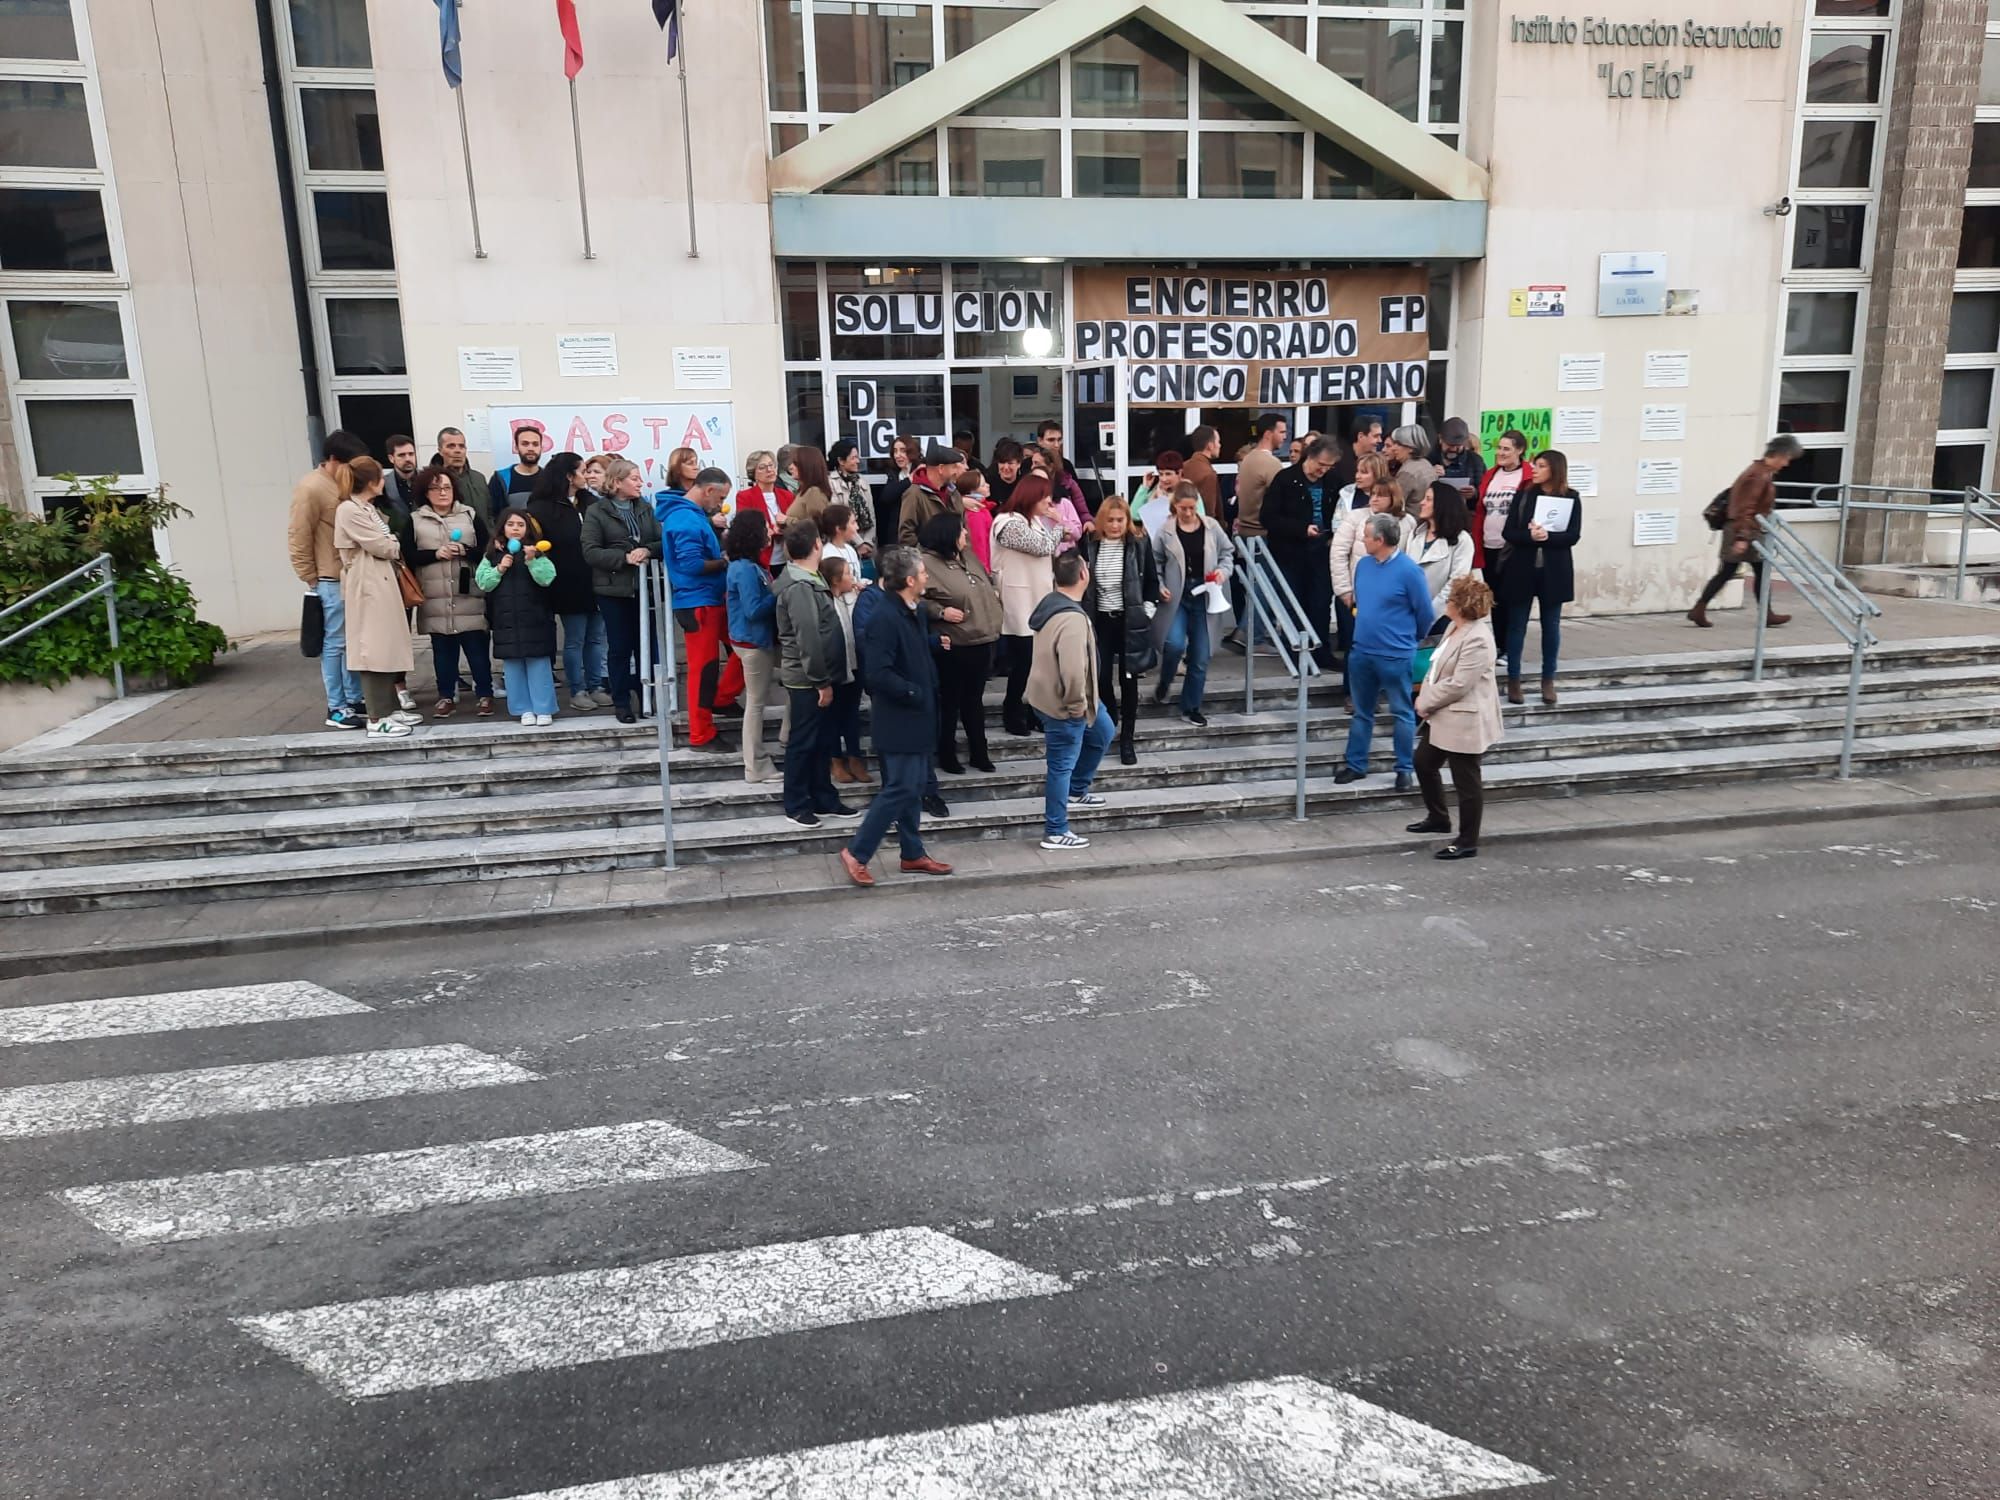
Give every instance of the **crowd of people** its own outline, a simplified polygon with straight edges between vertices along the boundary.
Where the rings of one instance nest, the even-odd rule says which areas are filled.
[[[1562,609],[1574,596],[1572,557],[1583,519],[1564,455],[1505,432],[1489,468],[1464,421],[1393,427],[1365,418],[1344,435],[1290,434],[1283,415],[1259,416],[1226,493],[1217,429],[1198,426],[1126,496],[1087,493],[1051,421],[1027,438],[1002,437],[983,466],[964,448],[897,436],[887,484],[872,485],[853,442],[750,452],[739,481],[686,447],[674,451],[656,485],[618,454],[547,453],[537,428],[514,433],[514,461],[488,476],[470,466],[464,433],[446,427],[425,466],[411,437],[392,436],[380,464],[348,432],[333,432],[294,496],[288,537],[325,689],[328,727],[402,739],[426,721],[410,688],[414,631],[431,644],[436,721],[455,715],[465,682],[473,714],[547,726],[559,712],[609,709],[625,724],[647,712],[640,598],[645,567],[662,563],[686,656],[687,744],[704,753],[739,753],[747,782],[780,780],[783,815],[801,828],[861,816],[842,789],[875,786],[875,797],[842,858],[858,884],[890,825],[898,827],[905,869],[949,873],[923,850],[921,819],[949,817],[944,778],[994,772],[985,688],[1000,679],[999,731],[1044,742],[1046,849],[1086,848],[1068,812],[1103,802],[1092,786],[1104,756],[1137,763],[1141,680],[1152,675],[1151,700],[1200,730],[1209,665],[1219,645],[1245,651],[1240,539],[1261,537],[1353,707],[1338,783],[1367,776],[1376,719],[1386,703],[1397,789],[1422,789],[1427,815],[1411,831],[1450,832],[1440,775],[1450,768],[1461,815],[1443,859],[1477,853],[1481,756],[1503,732],[1498,692],[1520,704],[1528,623],[1540,615],[1540,700],[1556,704]],[[1779,438],[1729,493],[1721,567],[1691,620],[1746,559],[1792,440]],[[768,751],[767,709],[776,706],[782,772]]]

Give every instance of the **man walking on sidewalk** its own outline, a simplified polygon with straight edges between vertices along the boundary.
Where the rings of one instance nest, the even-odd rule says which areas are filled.
[[[1032,665],[1026,695],[1044,727],[1046,743],[1045,834],[1040,846],[1047,850],[1074,850],[1088,847],[1088,839],[1069,831],[1068,810],[1104,806],[1105,798],[1090,791],[1097,769],[1116,730],[1100,699],[1096,671],[1097,653],[1092,622],[1082,603],[1090,575],[1082,553],[1073,551],[1059,555],[1052,564],[1055,589],[1035,607],[1029,622],[1034,633]]]
[[[928,856],[920,834],[922,803],[937,742],[938,673],[930,646],[935,634],[922,596],[928,577],[920,552],[896,546],[883,554],[879,566],[881,591],[887,596],[859,628],[859,654],[871,702],[872,738],[882,765],[882,785],[851,842],[839,852],[843,866],[856,886],[875,884],[868,866],[892,822],[898,827],[902,872],[949,876],[952,866]]]
[[[1775,477],[1803,452],[1801,442],[1792,434],[1780,434],[1767,443],[1763,457],[1751,463],[1735,480],[1728,494],[1727,517],[1722,531],[1720,564],[1687,616],[1698,628],[1712,627],[1706,607],[1737,574],[1742,563],[1748,560],[1752,575],[1752,608],[1762,596],[1765,561],[1753,551],[1753,544],[1763,531],[1763,519],[1775,507]],[[1769,627],[1789,623],[1791,616],[1771,611],[1765,620]]]
[[[315,594],[320,604],[323,626],[320,661],[329,729],[363,728],[362,693],[358,677],[347,669],[342,567],[333,540],[334,519],[342,498],[336,475],[352,460],[366,455],[366,445],[352,433],[338,429],[328,433],[322,447],[322,462],[295,485],[288,521],[288,552],[292,566],[308,592]]]
[[[1333,779],[1343,785],[1366,777],[1379,696],[1387,694],[1393,719],[1396,789],[1403,792],[1414,788],[1415,721],[1411,664],[1420,639],[1432,617],[1431,598],[1421,567],[1401,549],[1401,531],[1396,517],[1385,512],[1371,515],[1363,526],[1366,556],[1357,561],[1353,575],[1355,630],[1349,664],[1352,700],[1345,762]]]

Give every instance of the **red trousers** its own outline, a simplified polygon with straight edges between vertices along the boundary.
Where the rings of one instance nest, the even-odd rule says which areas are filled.
[[[712,710],[732,706],[745,687],[741,662],[726,644],[727,608],[719,605],[676,610],[683,628],[691,690],[688,697],[689,737],[691,744],[706,744],[717,736]]]

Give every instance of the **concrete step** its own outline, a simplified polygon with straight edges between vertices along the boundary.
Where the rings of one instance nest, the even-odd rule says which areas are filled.
[[[657,866],[664,843],[662,829],[648,820],[631,826],[557,829],[474,838],[431,838],[399,844],[95,864],[76,869],[24,870],[0,874],[0,917],[143,907],[176,903]],[[1840,743],[1834,738],[1748,745],[1696,755],[1673,749],[1496,764],[1488,772],[1490,796],[1573,796],[1585,789],[1631,791],[1821,773],[1837,758]],[[1218,784],[1144,786],[1110,794],[1112,804],[1073,820],[1084,833],[1290,814],[1294,793],[1290,780],[1239,780]],[[846,821],[802,831],[769,812],[677,826],[677,847],[683,863],[730,857],[737,852],[823,854],[838,848],[854,826]],[[1983,728],[1902,735],[1870,735],[1856,742],[1856,768],[1877,773],[1902,767],[1930,768],[1990,759],[1995,748],[1995,732]],[[1033,796],[964,803],[939,828],[940,839],[1036,837],[1042,800]],[[1319,776],[1306,784],[1309,811],[1378,811],[1415,802],[1381,774],[1345,787]]]

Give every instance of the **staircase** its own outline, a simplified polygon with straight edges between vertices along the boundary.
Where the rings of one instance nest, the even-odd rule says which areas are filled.
[[[657,866],[663,846],[654,729],[591,717],[530,731],[508,721],[429,728],[408,741],[367,743],[352,733],[99,747],[0,758],[0,917]],[[1539,797],[1828,775],[1838,757],[1846,691],[1846,648],[1794,645],[1768,650],[1766,681],[1748,681],[1748,651],[1707,651],[1576,662],[1564,671],[1561,704],[1506,708],[1507,738],[1486,757],[1489,797]],[[1239,665],[1223,658],[1209,690],[1210,727],[1198,731],[1161,709],[1142,719],[1137,767],[1107,763],[1098,783],[1111,805],[1073,819],[1084,832],[1290,815],[1293,803],[1296,683],[1266,668],[1256,713],[1243,715]],[[1854,763],[1859,775],[1991,760],[2000,748],[2000,636],[1888,642],[1870,653]],[[836,850],[852,823],[801,831],[778,817],[776,785],[745,786],[738,756],[675,750],[672,765],[678,859],[688,862]],[[1034,838],[1041,822],[1041,742],[993,734],[996,774],[941,778],[954,815],[937,829],[940,848],[971,838]],[[1335,787],[1348,722],[1333,680],[1316,680],[1310,693],[1307,802],[1312,817],[1337,817],[1411,802],[1383,776]],[[1378,722],[1375,767],[1388,768],[1387,719]],[[845,789],[858,804],[870,789]]]

